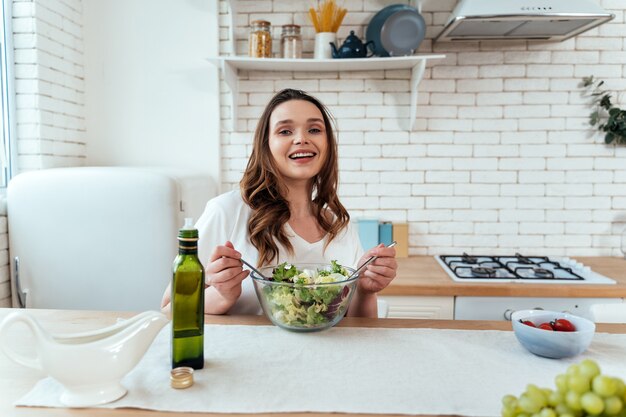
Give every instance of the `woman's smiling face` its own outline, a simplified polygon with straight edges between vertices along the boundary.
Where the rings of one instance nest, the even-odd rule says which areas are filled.
[[[320,172],[326,160],[327,155],[328,139],[323,117],[321,112],[313,103],[303,100],[289,100],[276,107],[271,114],[269,124],[269,148],[281,175],[289,182],[308,181]]]

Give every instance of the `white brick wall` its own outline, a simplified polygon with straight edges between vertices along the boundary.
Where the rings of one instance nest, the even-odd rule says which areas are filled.
[[[17,154],[17,172],[47,168],[83,165],[85,157],[85,139],[82,19],[82,0],[13,0],[13,22],[16,84]]]
[[[236,127],[237,134],[223,130],[224,187],[236,187],[251,149],[251,140],[257,117],[272,93],[290,85],[302,88],[321,99],[336,117],[339,126],[341,198],[354,217],[377,215],[383,220],[409,221],[411,254],[433,254],[459,250],[509,253],[516,250],[557,255],[619,255],[619,234],[626,224],[626,149],[603,145],[600,135],[593,135],[586,122],[590,112],[577,85],[583,76],[593,75],[605,79],[607,87],[617,92],[626,88],[626,5],[618,1],[604,0],[602,5],[617,15],[615,21],[563,43],[484,42],[433,44],[432,38],[438,34],[454,5],[455,1],[424,0],[423,15],[430,28],[419,52],[447,54],[444,60],[430,61],[421,85],[415,132],[406,132],[402,119],[409,116],[409,71],[382,71],[343,73],[300,73],[242,72],[238,108],[243,118]],[[277,1],[242,1],[235,29],[237,55],[247,54],[247,26],[253,19],[267,19],[273,24],[274,51],[279,51],[280,24],[293,23],[302,25],[305,55],[312,53],[314,32],[306,15],[307,3]],[[376,11],[396,0],[365,1],[345,0],[348,13],[338,35],[341,41],[351,29],[362,37],[367,24]],[[228,4],[220,0],[221,54],[230,54]],[[222,83],[222,103],[228,103],[228,88]],[[222,127],[234,125],[224,110]]]
[[[82,0],[13,0],[12,17],[14,44],[17,135],[17,172],[40,169],[82,165],[85,158],[85,139],[82,19]],[[11,293],[9,277],[9,259],[6,208],[6,202],[3,198],[0,202],[0,307],[9,307],[11,303]]]

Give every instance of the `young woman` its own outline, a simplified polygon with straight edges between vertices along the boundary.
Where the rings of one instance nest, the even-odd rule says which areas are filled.
[[[304,263],[329,263],[332,259],[345,266],[356,268],[373,255],[380,256],[360,274],[356,293],[348,310],[348,316],[377,317],[376,293],[386,287],[396,275],[395,249],[380,245],[363,253],[357,231],[349,222],[349,214],[337,197],[338,169],[337,145],[329,114],[324,105],[313,97],[299,90],[287,89],[276,94],[267,105],[256,128],[252,152],[238,190],[225,193],[209,201],[204,212],[196,224],[199,231],[199,258],[205,265],[206,284],[205,295],[205,314],[261,314],[262,310],[255,294],[251,279],[245,280],[250,271],[243,269],[240,258],[260,266],[288,262],[296,265]],[[163,297],[162,306],[167,307],[170,300],[169,286]]]

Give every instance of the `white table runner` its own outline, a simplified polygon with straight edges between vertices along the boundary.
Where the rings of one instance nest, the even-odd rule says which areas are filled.
[[[195,385],[188,389],[174,390],[169,385],[171,327],[164,328],[137,367],[121,381],[129,391],[126,397],[102,407],[113,408],[129,407],[168,411],[239,413],[294,412],[396,413],[401,414],[456,414],[468,416],[499,416],[502,396],[509,393],[518,396],[529,382],[554,389],[554,375],[564,372],[569,364],[579,362],[585,357],[597,360],[605,374],[626,377],[626,335],[597,333],[589,350],[578,357],[560,360],[545,359],[530,354],[518,343],[513,332],[424,329],[336,328],[316,333],[294,333],[270,326],[205,325],[205,368],[195,373]],[[64,407],[58,401],[62,388],[54,379],[45,378],[15,404],[26,406]]]

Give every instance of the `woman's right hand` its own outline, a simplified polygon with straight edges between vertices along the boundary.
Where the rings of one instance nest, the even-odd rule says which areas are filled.
[[[213,296],[219,298],[209,301],[204,304],[212,310],[217,310],[211,312],[204,310],[209,314],[217,314],[226,313],[235,303],[240,296],[242,291],[242,282],[248,275],[250,271],[242,269],[241,254],[235,250],[232,243],[228,241],[222,246],[216,246],[210,257],[205,270],[205,277],[206,285],[211,286],[207,290],[207,296]]]

